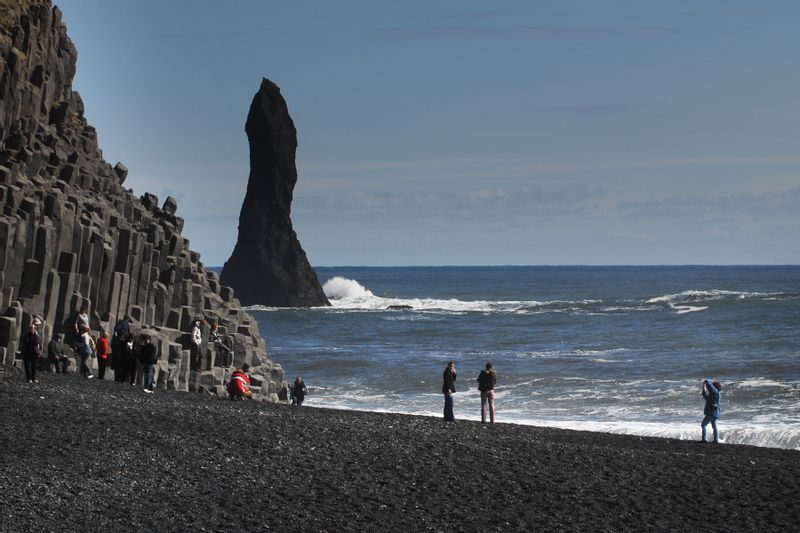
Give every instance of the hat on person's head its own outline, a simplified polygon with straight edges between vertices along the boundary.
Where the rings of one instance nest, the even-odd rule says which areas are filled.
[[[37,317],[35,317],[32,323],[32,324],[37,326],[41,325],[41,322],[39,318]]]
[[[241,368],[243,372],[248,372],[250,368],[250,366],[246,363],[244,363]]]

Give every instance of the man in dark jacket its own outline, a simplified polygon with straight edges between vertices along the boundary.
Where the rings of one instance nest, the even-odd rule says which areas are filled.
[[[21,343],[21,352],[24,364],[27,382],[30,383],[39,383],[36,379],[36,371],[38,362],[38,358],[42,355],[42,343],[41,334],[37,331],[42,322],[38,318],[34,318],[27,332],[23,335]]]
[[[127,372],[126,364],[123,352],[123,348],[128,339],[131,334],[131,330],[130,326],[131,320],[129,316],[125,314],[125,317],[117,322],[114,328],[111,343],[111,363],[114,373],[115,381],[124,383]]]
[[[297,376],[294,382],[290,387],[291,395],[290,393],[292,405],[301,406],[307,393],[307,388],[301,377]]]
[[[444,421],[454,421],[453,404],[453,398],[452,396],[456,391],[454,384],[456,380],[456,371],[455,362],[451,360],[447,366],[443,373],[443,381],[442,392],[444,395],[445,400],[444,409]]]
[[[51,371],[53,372],[67,374],[69,362],[65,352],[66,348],[63,342],[63,336],[60,334],[55,334],[48,344],[47,353]]]
[[[481,422],[485,424],[486,418],[486,408],[487,402],[489,407],[490,420],[491,424],[495,422],[494,400],[494,388],[496,384],[496,372],[493,370],[491,362],[487,362],[484,370],[481,371],[477,379],[481,398]]]
[[[140,362],[144,367],[144,393],[154,394],[154,380],[155,368],[158,358],[158,351],[156,346],[152,344],[150,336],[145,334],[146,335],[142,335],[142,343],[139,356]]]
[[[718,439],[717,420],[721,413],[720,406],[720,392],[723,386],[717,381],[712,381],[706,378],[703,383],[702,395],[705,400],[704,414],[704,418],[701,424],[702,432],[702,437],[701,442],[707,442],[706,437],[706,426],[711,423],[713,431],[713,443],[718,443]]]

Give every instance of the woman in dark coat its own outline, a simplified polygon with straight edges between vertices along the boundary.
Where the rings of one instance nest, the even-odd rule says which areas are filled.
[[[442,392],[444,395],[445,400],[444,409],[444,421],[454,421],[453,404],[453,398],[452,396],[456,391],[454,384],[456,380],[456,371],[455,362],[451,360],[447,366],[443,373],[443,381]]]
[[[307,389],[303,381],[300,376],[297,376],[293,384],[291,395],[292,401],[292,405],[301,406],[307,393]]]
[[[36,379],[36,372],[39,357],[42,355],[42,340],[41,335],[38,331],[38,328],[41,323],[37,317],[30,325],[29,331],[23,335],[21,345],[21,350],[27,381],[29,383],[39,383]]]
[[[112,360],[116,368],[115,373],[115,381],[123,383],[130,379],[131,384],[134,383],[136,371],[136,358],[133,352],[133,335],[128,334],[127,336],[117,340],[116,345],[112,354]]]

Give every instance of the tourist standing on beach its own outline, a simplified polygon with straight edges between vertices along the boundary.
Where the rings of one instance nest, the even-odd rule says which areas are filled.
[[[191,345],[191,359],[190,363],[191,369],[196,371],[201,370],[201,351],[202,335],[199,321],[195,321],[192,328],[191,337],[192,344]]]
[[[21,343],[21,352],[23,360],[26,377],[28,383],[39,383],[36,379],[36,374],[38,359],[42,354],[42,341],[41,334],[37,331],[42,322],[38,318],[34,318],[30,325],[28,330],[23,337]]]
[[[455,386],[456,376],[456,372],[455,361],[449,361],[447,366],[443,373],[443,381],[442,392],[444,395],[444,421],[454,421],[453,404],[453,399],[452,395],[456,392]]]
[[[77,345],[81,342],[81,338],[85,329],[90,327],[88,312],[89,304],[88,300],[83,300],[74,324],[74,331]]]
[[[707,442],[706,435],[706,427],[710,422],[713,430],[713,443],[718,443],[718,437],[717,420],[721,414],[720,405],[721,400],[720,393],[722,386],[718,381],[712,381],[706,378],[703,382],[702,395],[705,400],[704,417],[701,424],[702,432],[701,442]]]
[[[65,351],[65,347],[62,334],[55,334],[48,344],[47,351],[50,370],[51,372],[67,374],[69,362]]]
[[[135,380],[136,370],[136,360],[133,351],[133,335],[129,335],[119,340],[116,348],[112,350],[112,359],[115,369],[115,382],[124,383],[131,378],[131,386]]]
[[[158,358],[158,352],[156,346],[151,343],[151,339],[149,335],[142,335],[142,345],[140,351],[140,361],[144,367],[144,393],[154,394],[154,380],[155,368]]]
[[[85,325],[78,340],[77,351],[81,360],[81,372],[84,378],[89,379],[93,378],[89,364],[90,358],[94,355],[95,343],[90,334],[90,330],[88,325]]]
[[[126,315],[124,318],[118,321],[114,328],[111,343],[112,370],[114,370],[114,377],[116,382],[124,382],[127,375],[125,364],[126,359],[122,353],[124,350],[124,345],[130,335],[130,317]]]
[[[122,343],[120,349],[120,357],[119,366],[121,375],[120,378],[120,382],[124,383],[127,379],[130,383],[130,385],[134,385],[136,379],[137,367],[137,361],[134,352],[134,336],[130,333]]]
[[[292,405],[301,406],[303,402],[307,392],[306,386],[300,376],[297,376],[292,386],[291,393]]]
[[[496,384],[496,372],[493,370],[491,362],[487,362],[484,370],[481,370],[477,379],[481,400],[481,422],[486,423],[486,405],[488,404],[491,424],[495,422],[494,397],[494,388]]]
[[[98,366],[98,379],[103,380],[106,369],[109,363],[109,345],[107,332],[103,329],[101,329],[101,333],[96,344],[96,351]]]

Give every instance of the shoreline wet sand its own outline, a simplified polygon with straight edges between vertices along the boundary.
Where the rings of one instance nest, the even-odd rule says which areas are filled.
[[[491,426],[469,421],[450,423],[427,417],[218,400],[202,395],[161,390],[146,396],[139,387],[40,373],[38,385],[27,384],[21,371],[2,367],[0,371],[0,492],[5,500],[0,515],[0,531],[366,531],[551,531],[691,530],[738,531],[793,529],[800,521],[800,451],[737,445],[705,445],[695,442],[503,424]]]

